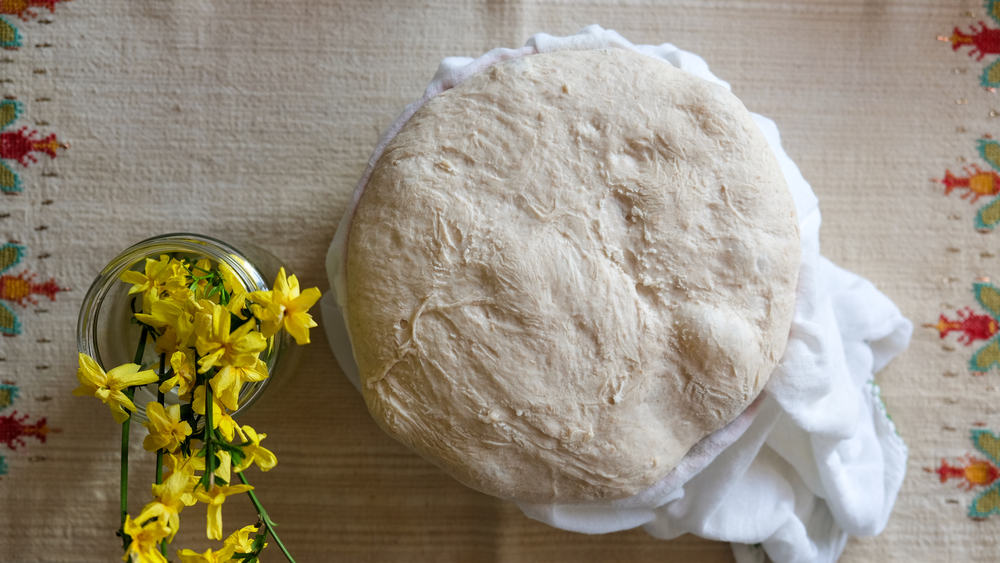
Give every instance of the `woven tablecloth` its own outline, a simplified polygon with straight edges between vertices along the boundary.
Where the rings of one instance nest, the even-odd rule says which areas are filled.
[[[99,402],[72,397],[76,359],[75,318],[87,287],[99,269],[125,246],[154,234],[188,230],[269,249],[308,285],[327,289],[322,259],[377,136],[420,91],[445,55],[477,55],[497,45],[517,46],[536,31],[569,34],[593,22],[618,31],[636,43],[670,42],[701,55],[752,109],[777,121],[787,150],[821,199],[823,254],[872,281],[919,325],[910,350],[877,376],[889,411],[910,448],[908,475],[889,526],[880,537],[850,541],[844,561],[993,561],[1000,545],[1000,352],[993,284],[1000,286],[1000,227],[994,229],[1000,165],[1000,98],[1000,24],[980,0],[656,2],[624,0],[532,1],[248,1],[0,0],[0,276],[0,541],[0,561],[108,561],[118,557],[118,429]],[[665,542],[636,531],[600,536],[571,535],[525,518],[513,505],[468,490],[380,432],[320,338],[314,337],[295,374],[272,388],[244,419],[267,434],[279,466],[255,479],[262,500],[299,561],[730,561],[729,546],[690,537]],[[177,545],[202,546],[203,506],[187,510]],[[136,444],[132,504],[144,502],[153,471]],[[253,519],[250,503],[228,502],[225,510],[226,530]]]

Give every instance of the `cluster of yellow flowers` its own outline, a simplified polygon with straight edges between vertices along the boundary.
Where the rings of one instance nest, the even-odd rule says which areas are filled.
[[[321,295],[315,287],[300,292],[298,280],[281,269],[271,290],[248,292],[229,265],[202,259],[195,262],[162,254],[158,259],[146,259],[143,271],[128,270],[119,277],[132,288],[134,319],[143,328],[134,362],[105,371],[93,358],[80,353],[77,376],[81,384],[73,394],[97,397],[109,407],[116,421],[123,424],[126,445],[135,387],[157,383],[159,400],[145,405],[147,435],[143,441],[144,449],[157,452],[157,482],[152,485],[152,499],[134,519],[126,513],[124,496],[121,534],[127,543],[124,561],[166,563],[165,548],[178,531],[180,510],[200,502],[207,504],[206,533],[209,539],[222,540],[222,504],[229,495],[248,492],[260,516],[260,523],[235,530],[218,550],[197,553],[184,548],[177,553],[181,562],[255,561],[269,532],[287,557],[291,560],[242,472],[253,464],[267,472],[278,462],[274,454],[260,444],[267,436],[235,421],[231,415],[239,406],[239,393],[245,384],[266,380],[269,371],[260,354],[271,349],[276,334],[283,329],[300,344],[309,343],[309,329],[317,325],[308,312]],[[159,370],[140,367],[147,339],[154,339],[159,359]],[[127,451],[123,450],[123,478],[127,479]],[[164,396],[176,393],[177,400],[167,405]],[[166,478],[160,478],[162,465],[166,465]],[[234,474],[243,484],[231,484]]]

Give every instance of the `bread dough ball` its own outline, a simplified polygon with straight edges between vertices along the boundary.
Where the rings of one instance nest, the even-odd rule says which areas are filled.
[[[793,314],[800,248],[793,202],[773,153],[742,103],[728,91],[659,61],[622,48],[532,55],[497,64],[425,103],[385,148],[358,203],[348,236],[346,265],[348,326],[369,410],[384,430],[464,483],[487,494],[528,502],[582,502],[631,496],[666,476],[695,443],[733,420],[758,396],[784,351]]]

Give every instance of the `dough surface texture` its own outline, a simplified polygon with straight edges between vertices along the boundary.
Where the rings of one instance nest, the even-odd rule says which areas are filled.
[[[347,243],[347,323],[368,409],[383,429],[464,483],[486,493],[525,502],[584,502],[630,497],[663,478],[697,442],[734,419],[757,397],[783,354],[793,314],[800,248],[793,202],[773,154],[742,103],[729,91],[626,48],[536,54],[497,64],[429,100],[392,139],[373,170],[352,218]]]

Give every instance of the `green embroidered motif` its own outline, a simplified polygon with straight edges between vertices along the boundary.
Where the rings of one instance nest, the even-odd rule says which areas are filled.
[[[22,42],[18,29],[5,19],[0,16],[0,48],[9,49],[16,49],[22,46]]]
[[[991,515],[1000,513],[1000,482],[994,479],[992,485],[976,497],[970,505],[969,510],[969,516],[975,518],[985,518]],[[987,457],[995,468],[1000,462],[1000,438],[988,430],[975,429],[970,432],[970,437],[975,447]]]
[[[1000,364],[1000,337],[995,337],[973,355],[969,363],[969,367],[973,372],[984,373],[988,371],[995,365]]]

